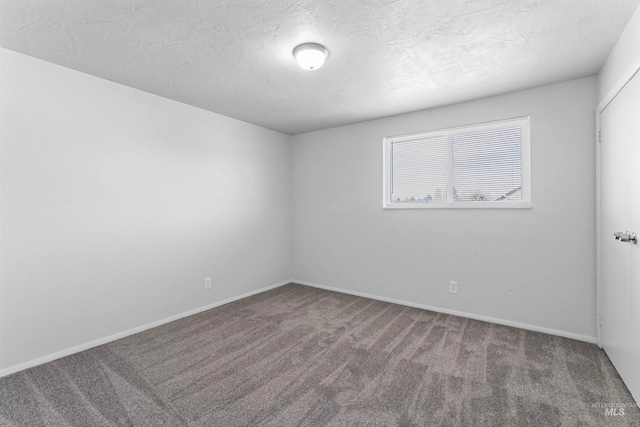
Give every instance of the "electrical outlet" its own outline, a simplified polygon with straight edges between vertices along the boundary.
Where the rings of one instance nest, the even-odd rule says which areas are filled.
[[[205,278],[204,283],[204,290],[211,289],[212,285],[212,282],[210,276],[209,278]]]
[[[453,294],[457,294],[458,292],[458,283],[454,281],[450,281],[450,285],[449,292]]]

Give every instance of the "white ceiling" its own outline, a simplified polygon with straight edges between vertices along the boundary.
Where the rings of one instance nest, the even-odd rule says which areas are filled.
[[[640,0],[222,0],[0,0],[0,45],[54,63],[281,132],[294,134],[428,108],[596,74],[635,10]],[[330,52],[325,66],[316,72],[299,69],[292,55],[293,47],[306,41],[324,44]]]

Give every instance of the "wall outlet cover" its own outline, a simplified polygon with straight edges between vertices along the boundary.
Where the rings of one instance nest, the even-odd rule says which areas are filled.
[[[458,292],[458,283],[454,281],[450,281],[450,287],[449,292],[455,294],[459,293]]]

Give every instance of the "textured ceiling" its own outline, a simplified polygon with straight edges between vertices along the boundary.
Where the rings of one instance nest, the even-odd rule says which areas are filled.
[[[0,46],[54,63],[281,132],[294,134],[508,92],[597,73],[640,0],[241,0],[233,1],[175,0],[0,0]],[[325,67],[314,72],[299,69],[292,56],[293,47],[306,41],[324,44],[330,52]]]

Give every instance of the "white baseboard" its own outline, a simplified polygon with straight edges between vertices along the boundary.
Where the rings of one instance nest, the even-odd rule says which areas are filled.
[[[252,291],[185,312],[160,320],[98,339],[35,359],[5,368],[0,370],[0,378],[27,369],[101,345],[195,314],[241,299],[279,287],[293,282],[301,285],[343,293],[412,307],[484,321],[491,323],[504,325],[568,338],[596,344],[596,337],[578,334],[552,329],[474,314],[462,312],[406,301],[355,291],[312,283],[305,281],[292,279]]]
[[[288,280],[276,284],[255,290],[201,307],[150,323],[98,339],[35,359],[5,368],[0,370],[0,378],[36,366],[92,348],[162,325],[189,316],[241,299],[285,285],[292,282],[292,280]]]
[[[508,326],[539,332],[596,344],[596,337],[536,326],[517,322],[480,315],[442,308],[406,301],[374,295],[366,293],[328,286],[313,283],[294,279],[292,282],[306,286],[318,288],[356,296],[413,307],[432,311],[447,314]]]

